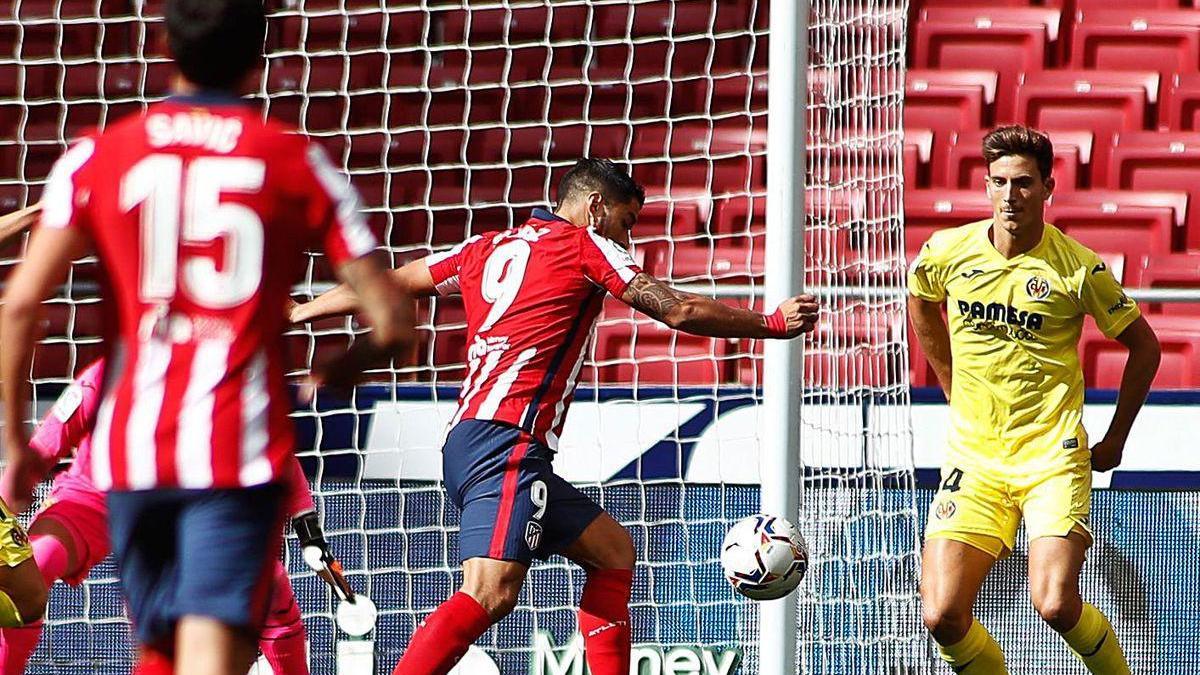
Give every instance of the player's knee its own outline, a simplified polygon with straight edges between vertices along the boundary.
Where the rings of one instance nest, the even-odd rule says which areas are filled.
[[[609,569],[633,569],[636,565],[636,553],[633,540],[627,529],[619,527],[612,533],[610,553],[607,558],[605,567]]]
[[[477,601],[494,621],[498,621],[512,612],[518,604],[520,584],[513,585],[507,584],[496,584],[463,589]]]
[[[1050,591],[1033,598],[1035,608],[1041,618],[1050,626],[1059,632],[1065,632],[1070,630],[1078,620],[1082,607],[1081,600],[1073,594],[1059,591]]]
[[[515,569],[502,572],[476,576],[471,574],[464,580],[463,591],[475,599],[494,621],[498,621],[509,614],[517,605],[521,588],[524,580],[524,569]]]
[[[11,601],[11,607],[15,608],[16,616],[4,616],[5,627],[14,627],[31,623],[41,618],[44,614],[48,599],[48,590],[44,583],[23,584],[19,589],[3,589]]]
[[[922,609],[922,617],[925,627],[938,643],[944,645],[953,644],[958,641],[967,633],[973,621],[972,616],[968,613],[961,612],[953,608],[931,604],[925,604]]]

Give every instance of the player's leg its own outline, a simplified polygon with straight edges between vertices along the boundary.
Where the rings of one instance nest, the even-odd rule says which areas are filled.
[[[954,671],[965,675],[1002,674],[1007,672],[999,645],[973,615],[974,604],[983,583],[996,560],[1013,548],[1020,513],[1009,498],[1004,483],[983,472],[949,466],[943,469],[941,485],[933,500],[928,518],[922,568],[921,593],[924,623],[939,646],[940,655]]]
[[[282,486],[275,484],[247,488],[187,491],[178,524],[178,576],[171,614],[177,619],[176,642],[176,674],[181,675],[243,675],[252,664],[257,653],[258,638],[266,615],[281,539]]]
[[[276,559],[270,605],[259,641],[259,647],[274,672],[289,675],[308,675],[306,632],[287,571],[281,562]]]
[[[1077,465],[1039,480],[1026,488],[1022,505],[1030,538],[1029,565],[1031,600],[1043,620],[1063,636],[1068,645],[1092,673],[1099,675],[1126,675],[1130,669],[1110,623],[1099,610],[1083,601],[1079,589],[1079,579],[1086,552],[1093,539],[1086,525],[1090,509],[1091,467],[1081,461]]]
[[[76,571],[78,557],[74,536],[65,526],[56,520],[39,515],[31,524],[29,534],[35,562],[47,587],[67,575]],[[44,621],[40,618],[26,625],[0,629],[0,675],[19,675],[25,672],[28,661],[39,643]]]
[[[30,526],[29,535],[36,564],[48,588],[58,579],[73,585],[81,584],[92,568],[105,558],[109,552],[108,531],[108,513],[104,495],[87,480],[69,473],[59,475],[48,498]],[[23,626],[0,630],[0,675],[23,673],[29,657],[36,648],[42,629],[42,619]]]
[[[469,648],[489,627],[509,613],[514,608],[528,569],[527,563],[476,557],[463,562],[464,582],[462,588],[427,617],[414,633],[402,658],[393,670],[393,675],[445,675],[459,661]]]
[[[580,632],[584,639],[586,659],[592,675],[626,675],[629,671],[632,642],[632,631],[629,608],[636,557],[633,541],[626,529],[606,513],[596,516],[579,537],[563,551],[564,555],[582,566],[588,574],[580,601],[578,619]]]
[[[448,436],[443,451],[443,472],[449,498],[461,510],[459,548],[463,562],[464,587],[434,611],[416,631],[392,675],[445,675],[465,653],[473,642],[514,607],[533,555],[527,534],[529,522],[541,520],[538,502],[545,503],[543,492],[536,485],[542,465],[530,463],[529,456],[537,444],[526,434],[508,426],[470,420],[457,424]]]
[[[177,535],[181,504],[176,491],[155,492],[112,492],[108,494],[110,540],[121,580],[122,591],[139,646],[139,659],[134,675],[162,675],[174,672],[175,619],[172,614],[173,597],[178,577]]]
[[[0,571],[0,628],[17,627],[41,618],[44,612],[49,590],[33,558],[33,552],[27,533],[5,504],[0,499]]]

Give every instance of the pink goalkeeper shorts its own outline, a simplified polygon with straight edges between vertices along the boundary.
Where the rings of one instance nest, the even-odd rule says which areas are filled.
[[[65,472],[56,477],[49,495],[43,502],[34,523],[43,518],[52,519],[62,525],[72,536],[74,548],[79,560],[79,568],[76,574],[68,576],[62,580],[71,585],[79,585],[88,575],[91,569],[105,559],[110,550],[108,531],[108,510],[104,493],[96,489],[88,478]]]

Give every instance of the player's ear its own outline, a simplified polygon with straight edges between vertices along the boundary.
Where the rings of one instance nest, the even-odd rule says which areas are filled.
[[[1052,176],[1045,179],[1043,183],[1045,192],[1046,198],[1052,196],[1056,183],[1056,179]]]
[[[589,227],[599,233],[599,229],[603,222],[605,209],[603,195],[598,192],[590,192],[587,197],[587,214]]]

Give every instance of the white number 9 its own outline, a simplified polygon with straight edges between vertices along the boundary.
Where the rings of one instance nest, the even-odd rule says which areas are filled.
[[[537,508],[532,518],[535,520],[540,520],[545,515],[548,504],[548,489],[544,481],[538,480],[532,483],[530,497],[532,502]]]
[[[482,276],[481,295],[492,307],[485,320],[477,332],[481,333],[490,329],[504,314],[513,303],[523,283],[527,265],[532,250],[527,240],[516,239],[496,248],[488,258]]]

